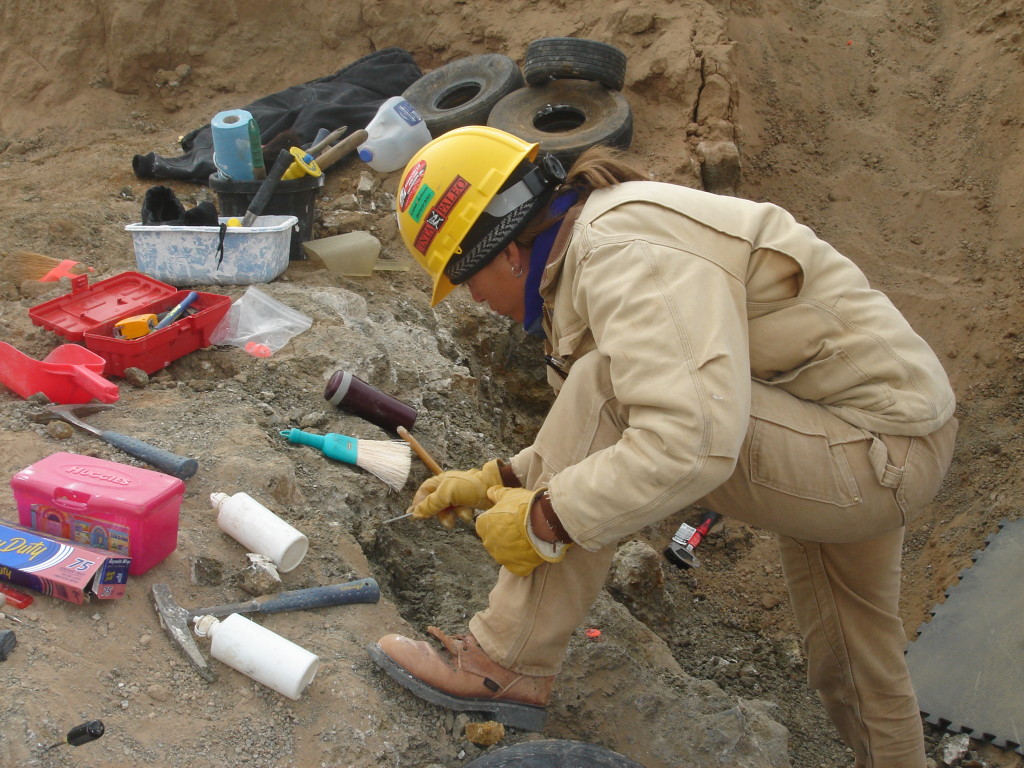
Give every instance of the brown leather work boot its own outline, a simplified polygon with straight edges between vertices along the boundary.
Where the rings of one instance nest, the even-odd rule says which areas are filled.
[[[510,727],[537,732],[542,731],[546,718],[545,707],[550,698],[555,676],[538,677],[520,674],[500,666],[489,658],[472,635],[448,636],[433,626],[427,630],[444,645],[447,654],[441,653],[426,641],[418,641],[396,634],[387,635],[366,647],[373,661],[397,682],[424,700],[453,710],[481,712]]]

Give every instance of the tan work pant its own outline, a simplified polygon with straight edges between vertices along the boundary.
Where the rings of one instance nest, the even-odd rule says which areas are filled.
[[[804,643],[810,686],[816,689],[842,740],[854,750],[858,768],[924,768],[923,726],[904,657],[906,637],[898,611],[904,526],[936,493],[950,462],[956,430],[955,418],[927,438],[877,436],[843,422],[825,409],[754,381],[750,424],[735,471],[729,480],[699,502],[710,510],[777,533],[785,578]],[[575,545],[561,563],[542,565],[524,579],[502,568],[486,609],[472,618],[469,627],[489,656],[502,665],[528,675],[557,674],[573,631],[582,623],[604,583],[616,548],[611,544],[593,553]],[[526,487],[537,487],[571,461],[617,442],[626,418],[621,404],[599,396],[596,383],[602,376],[570,375],[529,451],[517,456],[516,467]],[[587,366],[607,364],[594,352],[574,364],[573,374],[584,374]],[[596,423],[601,426],[587,433],[587,446],[574,425]]]

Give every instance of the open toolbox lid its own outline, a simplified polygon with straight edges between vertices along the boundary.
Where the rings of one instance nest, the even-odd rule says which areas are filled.
[[[89,286],[88,274],[72,276],[72,292],[42,303],[30,309],[28,314],[33,324],[44,327],[72,341],[81,341],[86,332],[105,322],[132,315],[133,310],[161,298],[173,295],[178,289],[138,272],[128,271]]]

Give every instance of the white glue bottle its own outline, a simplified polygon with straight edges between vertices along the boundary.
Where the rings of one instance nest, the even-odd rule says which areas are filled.
[[[209,615],[197,616],[193,619],[196,635],[211,638],[211,656],[260,683],[293,700],[298,700],[303,691],[313,679],[318,669],[319,657],[293,642],[234,612],[222,620]]]
[[[250,552],[263,555],[271,559],[281,573],[293,570],[305,557],[308,547],[308,538],[246,493],[238,492],[231,496],[223,493],[212,493],[210,497],[211,505],[218,511],[217,522],[220,529],[248,548]]]
[[[377,171],[387,173],[403,168],[418,150],[431,140],[431,133],[423,119],[411,104],[400,95],[388,99],[380,106],[375,116],[366,127],[368,136],[365,142],[358,146],[357,151],[361,160]]]

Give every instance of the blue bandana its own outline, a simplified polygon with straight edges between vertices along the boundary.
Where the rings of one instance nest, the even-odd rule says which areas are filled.
[[[535,239],[532,245],[529,269],[527,277],[525,295],[525,309],[523,327],[531,335],[543,338],[545,334],[542,325],[542,310],[543,302],[539,292],[539,287],[554,241],[562,222],[557,221],[541,232]],[[570,189],[557,196],[551,203],[548,210],[549,217],[559,217],[578,201],[578,191]]]

